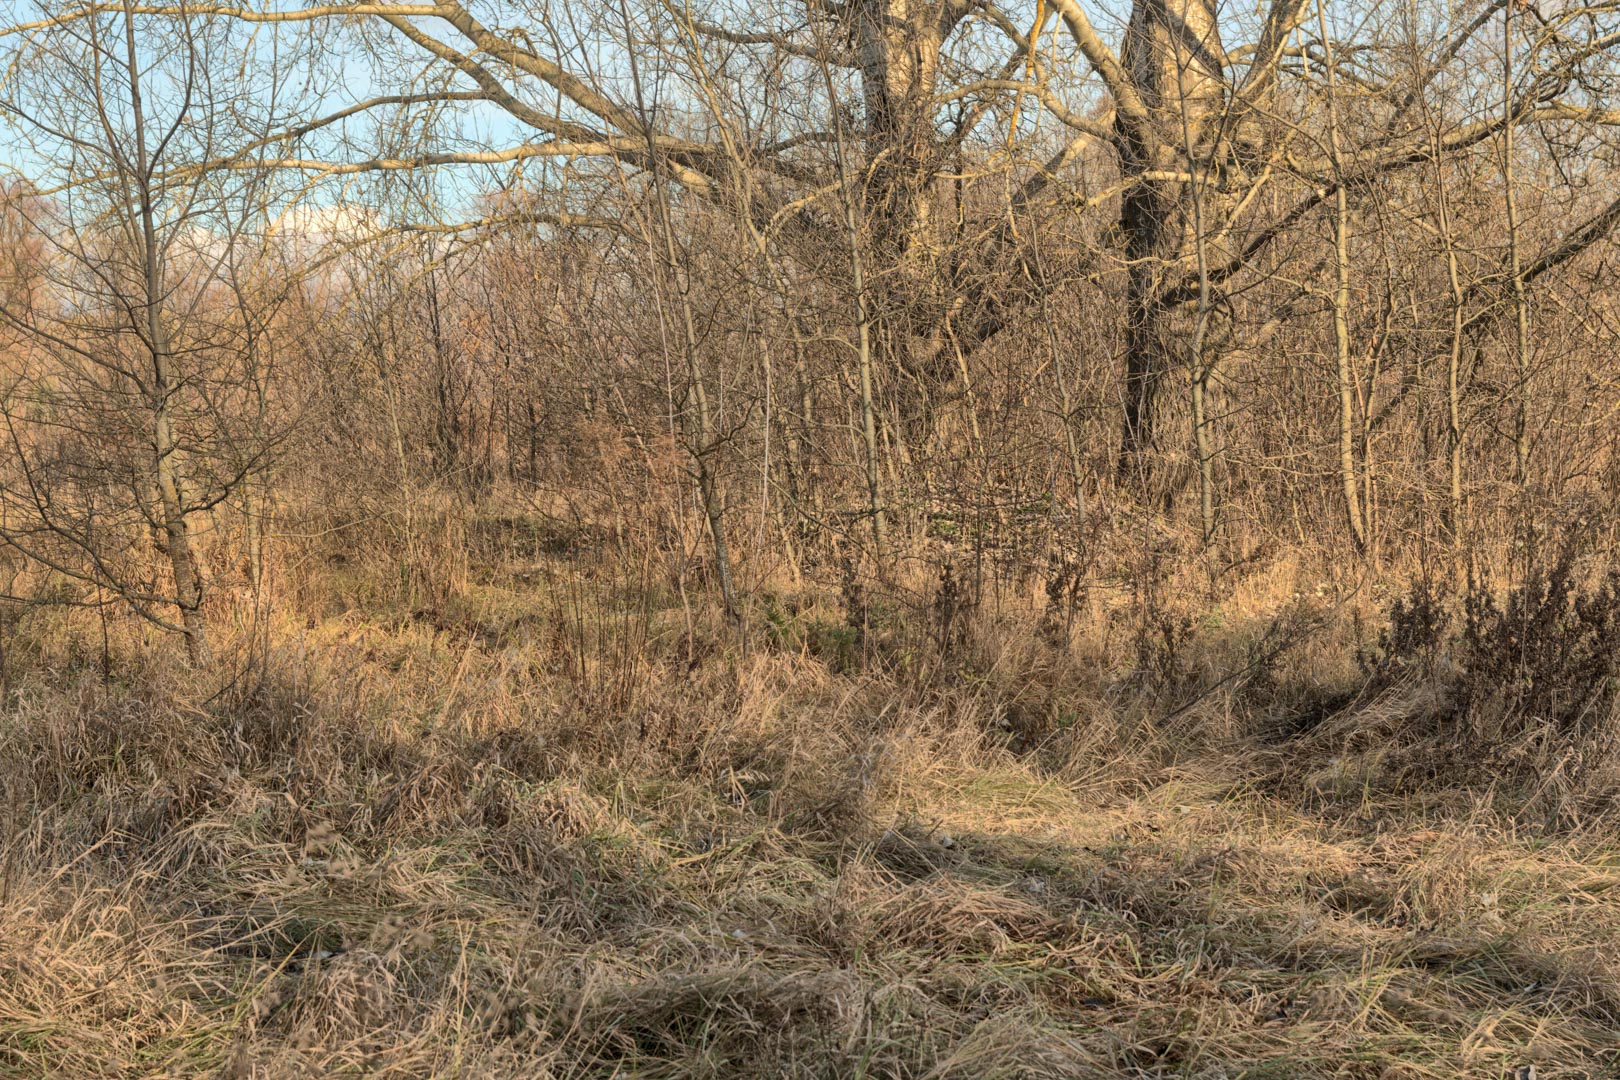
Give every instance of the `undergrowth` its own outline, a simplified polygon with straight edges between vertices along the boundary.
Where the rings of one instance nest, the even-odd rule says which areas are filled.
[[[745,636],[615,554],[503,519],[464,582],[413,589],[411,604],[356,605],[393,587],[354,566],[295,582],[302,599],[209,683],[128,621],[103,628],[39,610],[10,622],[0,753],[0,1074],[19,1076],[907,1077],[1264,1076],[1602,1076],[1620,1064],[1620,863],[1610,797],[1617,581],[1569,556],[1497,589],[1421,582],[1380,611],[1352,591],[1259,575],[1215,598],[1196,588],[1132,589],[1060,563],[1018,599],[993,596],[963,568],[931,566],[898,583],[833,565],[828,581],[775,586]]]

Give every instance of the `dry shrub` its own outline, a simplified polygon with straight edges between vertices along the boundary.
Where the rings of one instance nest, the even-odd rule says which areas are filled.
[[[1313,738],[1357,754],[1357,746],[1377,752],[1429,785],[1508,779],[1552,816],[1575,813],[1615,783],[1620,726],[1620,575],[1611,568],[1585,571],[1578,542],[1568,540],[1547,560],[1528,559],[1517,579],[1498,591],[1482,575],[1470,575],[1459,599],[1447,598],[1439,582],[1425,576],[1392,602],[1375,645],[1358,653],[1366,682],[1338,719]]]
[[[1573,548],[1566,548],[1549,567],[1534,569],[1500,602],[1478,585],[1469,591],[1459,643],[1460,662],[1466,673],[1462,702],[1474,737],[1489,745],[1515,743],[1514,752],[1547,757],[1543,742],[1558,744],[1580,758],[1575,769],[1606,762],[1615,753],[1620,694],[1620,571],[1611,567],[1594,583],[1582,585]]]

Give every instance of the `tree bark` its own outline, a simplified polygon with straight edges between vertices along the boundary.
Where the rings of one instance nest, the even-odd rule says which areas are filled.
[[[1214,213],[1200,213],[1200,222],[1193,222],[1191,185],[1182,173],[1189,162],[1204,162],[1225,105],[1224,58],[1215,6],[1207,0],[1137,0],[1121,54],[1121,66],[1147,112],[1146,124],[1116,121],[1121,164],[1128,187],[1122,200],[1120,222],[1129,269],[1127,288],[1128,327],[1124,377],[1123,426],[1119,469],[1122,480],[1135,476],[1145,484],[1151,473],[1161,379],[1187,352],[1183,343],[1194,329],[1166,294],[1177,277],[1169,271],[1193,252],[1197,236],[1212,228]]]
[[[162,308],[164,289],[162,253],[156,229],[152,169],[148,154],[133,11],[129,0],[124,1],[126,57],[136,158],[133,169],[138,199],[139,254],[143,276],[142,333],[151,363],[150,407],[152,412],[153,463],[166,556],[170,564],[188,656],[194,664],[205,665],[211,657],[203,608],[203,587],[200,569],[191,540],[173,416],[176,382],[172,366],[172,348]]]
[[[1359,491],[1355,441],[1356,395],[1350,356],[1349,323],[1350,281],[1349,208],[1341,150],[1341,137],[1337,95],[1336,62],[1324,4],[1318,0],[1318,23],[1326,70],[1326,106],[1328,117],[1328,148],[1334,176],[1334,199],[1333,208],[1335,284],[1332,301],[1338,401],[1338,468],[1341,491],[1351,540],[1357,553],[1365,553],[1368,541],[1364,510]]]

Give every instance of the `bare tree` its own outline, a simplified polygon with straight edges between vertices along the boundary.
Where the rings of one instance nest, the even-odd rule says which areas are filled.
[[[187,18],[144,18],[127,2],[26,40],[10,59],[13,75],[0,108],[40,164],[44,184],[9,207],[25,217],[42,254],[43,286],[23,303],[8,304],[3,317],[22,338],[22,356],[4,386],[3,413],[11,455],[3,481],[4,540],[31,559],[128,605],[155,624],[181,633],[194,664],[209,661],[205,575],[197,528],[259,468],[267,446],[248,399],[259,394],[256,340],[276,289],[243,273],[258,248],[248,239],[267,194],[262,174],[206,172],[188,166],[214,156],[221,140],[237,137],[246,94],[220,85],[210,67],[238,47],[225,24]],[[167,565],[166,583],[146,574],[139,553],[143,526]]]

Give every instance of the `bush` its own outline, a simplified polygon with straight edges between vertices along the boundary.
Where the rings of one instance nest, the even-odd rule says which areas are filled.
[[[1611,569],[1595,584],[1581,585],[1573,548],[1566,548],[1550,567],[1534,569],[1498,603],[1489,590],[1472,582],[1465,603],[1458,653],[1467,676],[1462,682],[1461,707],[1471,735],[1490,744],[1557,738],[1590,759],[1592,752],[1607,753],[1612,747],[1620,656],[1620,570]]]
[[[1615,758],[1620,704],[1620,569],[1609,569],[1597,581],[1582,580],[1578,546],[1566,543],[1550,563],[1532,561],[1517,582],[1499,593],[1480,577],[1471,573],[1459,605],[1449,602],[1431,579],[1420,580],[1392,603],[1376,645],[1357,656],[1368,683],[1361,694],[1364,700],[1407,679],[1438,689],[1442,707],[1413,716],[1426,724],[1424,733],[1444,740],[1453,766],[1487,766],[1495,773],[1561,771],[1566,782]]]

